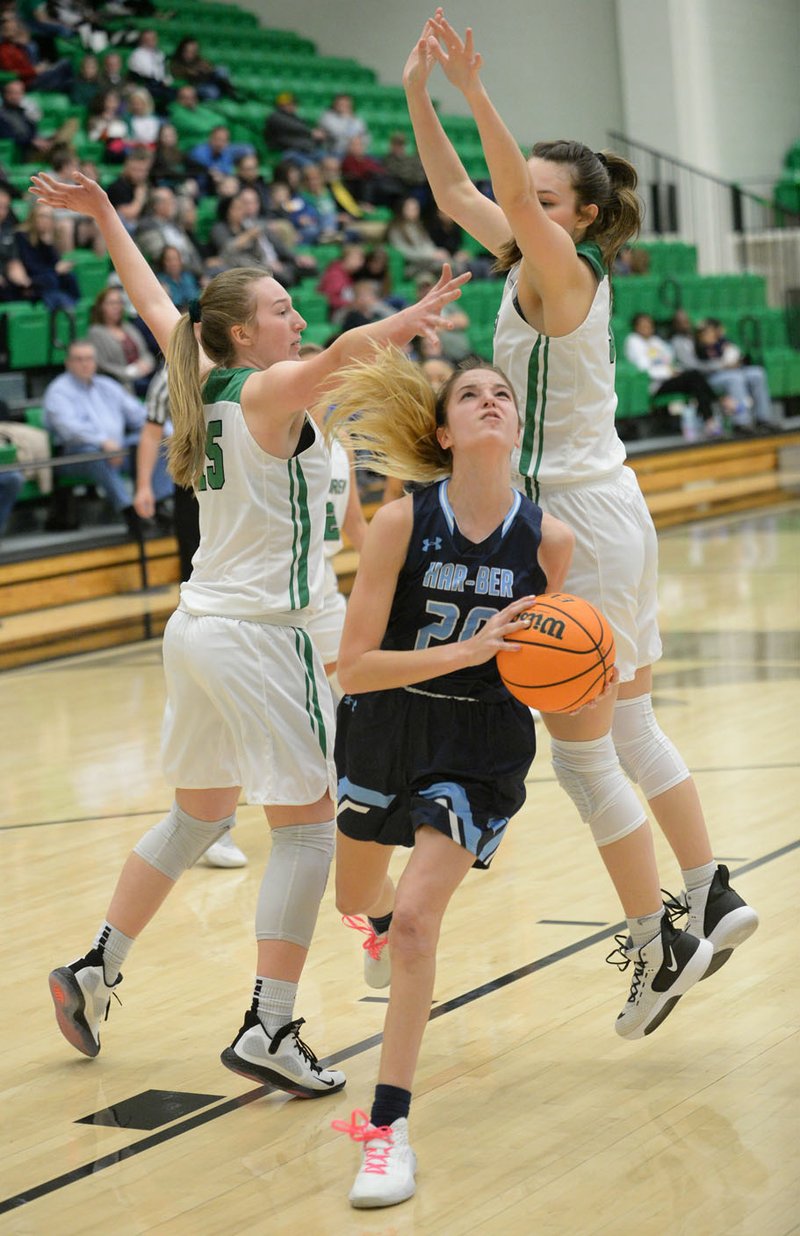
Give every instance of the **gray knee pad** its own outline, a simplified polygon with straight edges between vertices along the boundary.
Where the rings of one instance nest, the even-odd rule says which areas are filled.
[[[335,839],[335,824],[333,820],[322,823],[290,826],[272,829],[272,848],[259,893],[256,912],[256,940],[283,940],[308,948],[311,942],[334,851]]]
[[[608,734],[599,739],[581,742],[551,739],[552,764],[559,783],[575,804],[582,818],[590,827],[597,845],[601,847],[621,839],[641,826],[646,820],[646,815],[632,787],[623,774],[611,736]]]
[[[136,854],[167,877],[175,881],[205,853],[209,846],[220,839],[235,824],[235,815],[213,822],[197,820],[186,813],[174,802],[168,814],[145,834],[134,848]]]
[[[691,774],[678,751],[660,728],[653,712],[651,696],[647,694],[630,699],[616,700],[612,729],[612,737],[622,768],[630,779],[639,785],[648,800],[660,795],[688,778]]]

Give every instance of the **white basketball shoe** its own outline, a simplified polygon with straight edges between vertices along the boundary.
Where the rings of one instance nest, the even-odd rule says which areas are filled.
[[[49,976],[49,986],[60,1031],[72,1046],[89,1057],[96,1057],[100,1050],[100,1025],[108,1016],[112,995],[116,996],[114,989],[122,980],[121,973],[112,984],[106,984],[102,949],[94,948],[85,956],[67,966],[55,969]]]
[[[341,1071],[322,1068],[312,1050],[299,1038],[299,1027],[304,1024],[303,1018],[287,1023],[270,1037],[254,1009],[250,1008],[246,1013],[243,1025],[230,1047],[223,1051],[220,1058],[223,1064],[234,1072],[260,1083],[266,1083],[303,1098],[314,1098],[337,1092],[344,1087],[347,1078]]]
[[[342,921],[345,925],[364,934],[366,938],[362,945],[364,952],[364,978],[367,985],[375,989],[387,988],[391,981],[391,964],[388,943],[388,933],[376,934],[369,920],[360,916],[343,916]]]
[[[416,1157],[408,1142],[408,1123],[406,1118],[398,1118],[390,1126],[374,1127],[365,1112],[357,1110],[352,1112],[350,1121],[332,1121],[332,1127],[349,1135],[351,1139],[363,1145],[362,1162],[349,1195],[349,1201],[354,1208],[378,1208],[399,1204],[415,1194]]]

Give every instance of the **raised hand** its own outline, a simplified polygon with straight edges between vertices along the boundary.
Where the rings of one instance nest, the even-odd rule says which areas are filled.
[[[434,40],[429,42],[429,50],[442,67],[449,81],[466,95],[480,84],[479,73],[483,63],[481,55],[475,51],[472,29],[467,27],[463,41],[445,18],[442,8],[438,8],[434,16],[428,23]]]
[[[31,185],[28,192],[35,196],[37,201],[42,202],[52,207],[69,209],[81,214],[97,218],[105,210],[111,207],[106,193],[98,183],[77,171],[73,173],[75,183],[60,182],[46,172],[37,173],[31,177]]]
[[[436,38],[430,18],[426,23],[419,39],[410,53],[403,71],[402,82],[406,90],[417,88],[424,89],[436,62],[434,47]]]
[[[396,316],[403,319],[403,325],[412,327],[414,335],[421,335],[431,342],[436,340],[438,330],[450,330],[452,326],[448,319],[442,316],[442,309],[449,303],[459,298],[461,294],[461,287],[472,277],[468,271],[454,278],[450,265],[445,263],[439,280],[426,295],[413,305],[403,310]]]

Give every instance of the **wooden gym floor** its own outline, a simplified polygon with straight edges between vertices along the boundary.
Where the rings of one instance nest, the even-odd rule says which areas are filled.
[[[362,985],[358,939],[340,925],[328,890],[297,1006],[317,1053],[345,1063],[348,1087],[337,1097],[306,1103],[262,1090],[222,1069],[217,1056],[237,1031],[253,982],[252,914],[269,841],[259,810],[243,807],[235,836],[251,858],[242,872],[195,867],[133,950],[96,1061],[77,1056],[56,1031],[45,976],[89,947],[126,853],[171,801],[157,764],[163,689],[157,641],[13,671],[2,676],[0,859],[4,891],[2,1054],[3,1141],[0,1233],[213,1236],[231,1233],[405,1234],[414,1233],[589,1236],[612,1233],[777,1236],[800,1231],[798,922],[794,897],[800,877],[798,733],[800,504],[663,532],[661,597],[666,654],[656,673],[656,710],[695,772],[717,850],[762,916],[761,929],[716,976],[692,991],[651,1039],[623,1043],[612,1030],[629,978],[603,963],[621,914],[588,834],[553,779],[545,735],[531,775],[528,804],[512,825],[490,873],[471,872],[445,919],[432,1020],[423,1048],[411,1117],[412,1142],[419,1157],[417,1198],[390,1211],[354,1212],[345,1201],[359,1153],[329,1122],[370,1104],[384,1004]],[[663,886],[678,891],[676,864],[659,840]]]

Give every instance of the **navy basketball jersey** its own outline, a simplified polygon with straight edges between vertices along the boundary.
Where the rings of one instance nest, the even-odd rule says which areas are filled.
[[[541,509],[515,489],[506,519],[479,545],[461,535],[448,499],[447,479],[413,494],[413,527],[406,559],[401,570],[382,647],[387,650],[411,650],[469,639],[497,612],[519,597],[542,593],[548,584],[538,561],[542,514]],[[418,688],[438,694],[487,700],[508,698],[493,660],[414,685]]]

